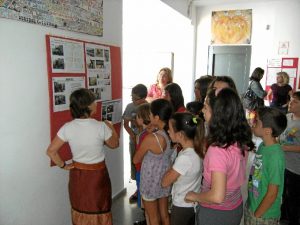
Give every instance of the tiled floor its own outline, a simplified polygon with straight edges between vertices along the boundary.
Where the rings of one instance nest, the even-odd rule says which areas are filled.
[[[126,194],[120,196],[116,199],[114,199],[112,207],[113,223],[113,225],[132,225],[135,221],[139,221],[144,219],[143,211],[139,208],[138,207],[136,203],[134,204],[129,204],[129,197],[134,193],[136,189],[135,182],[133,181],[132,183],[128,183],[127,187],[127,191]]]

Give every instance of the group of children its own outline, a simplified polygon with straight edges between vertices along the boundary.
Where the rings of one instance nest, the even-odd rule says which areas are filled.
[[[123,115],[125,129],[129,132],[132,141],[131,150],[133,163],[136,169],[136,178],[139,196],[142,201],[148,225],[155,225],[159,224],[168,225],[189,225],[197,223],[199,225],[239,225],[244,213],[244,221],[245,225],[260,224],[278,224],[281,213],[280,207],[284,184],[285,160],[285,151],[298,151],[299,142],[287,145],[289,135],[279,138],[285,145],[281,146],[277,139],[293,119],[287,120],[286,115],[275,109],[265,107],[258,109],[256,118],[252,128],[248,125],[242,103],[239,96],[234,88],[229,87],[219,87],[215,81],[215,86],[207,93],[202,111],[204,120],[198,116],[189,112],[174,112],[172,104],[167,99],[157,99],[148,104],[145,100],[147,96],[147,88],[141,84],[135,86],[132,90],[132,103],[127,106]],[[252,134],[261,138],[262,142],[256,151],[254,160],[250,173],[248,187],[248,198],[244,206],[241,190],[241,186],[246,182],[246,168],[248,152],[254,150],[255,146],[252,140]],[[290,104],[295,104],[298,100],[297,113],[300,113],[300,93],[296,92]],[[290,130],[298,127],[294,134],[297,140],[299,127],[298,122],[287,128]],[[172,197],[171,217],[168,211],[168,200],[170,193]],[[291,172],[294,173],[294,167],[300,168],[291,161]],[[133,130],[129,128],[129,121],[132,125]],[[176,143],[181,148],[175,148]],[[292,145],[298,145],[297,147],[289,147]],[[299,120],[297,116],[293,120]],[[298,153],[294,157],[299,158]]]

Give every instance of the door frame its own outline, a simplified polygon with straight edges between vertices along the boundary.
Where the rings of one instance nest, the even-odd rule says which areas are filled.
[[[250,45],[209,45],[208,48],[208,59],[207,70],[207,74],[214,76],[215,76],[215,55],[217,54],[221,54],[232,53],[230,54],[239,53],[245,53],[246,57],[245,58],[245,67],[246,75],[244,78],[244,82],[242,90],[245,92],[248,86],[249,80],[250,71],[251,57],[252,46]],[[224,73],[224,75],[230,76],[230,74],[228,74]],[[228,51],[228,48],[230,48],[230,51]]]

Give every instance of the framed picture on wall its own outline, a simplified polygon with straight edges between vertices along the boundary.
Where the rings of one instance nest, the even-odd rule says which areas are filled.
[[[214,44],[251,44],[252,18],[252,12],[251,8],[246,10],[240,10],[218,11],[213,11],[212,14],[211,30],[212,38],[211,43]]]

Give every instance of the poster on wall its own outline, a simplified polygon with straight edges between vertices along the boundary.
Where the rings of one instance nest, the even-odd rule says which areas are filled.
[[[120,123],[121,123],[122,119],[122,101],[121,99],[117,99],[115,100],[102,102],[102,111],[101,109],[102,120],[108,120],[112,122],[113,124]]]
[[[110,52],[110,48],[106,46],[87,43],[85,46],[86,61],[88,88],[95,94],[98,101],[104,101],[112,99],[111,82],[111,65]]]
[[[274,58],[272,59],[268,59],[266,76],[266,90],[268,91],[270,88],[272,84],[277,83],[277,73],[280,72],[285,72],[288,74],[289,78],[289,85],[295,90],[296,90],[300,89],[300,81],[298,81],[298,89],[296,85],[298,77],[298,58]]]
[[[277,83],[277,73],[280,72],[281,72],[281,68],[282,67],[278,68],[273,67],[275,68],[270,67],[269,69],[268,67],[268,70],[266,78],[266,84],[267,86],[271,86],[272,84]]]
[[[278,53],[278,55],[288,55],[289,46],[289,42],[279,42]]]
[[[51,57],[52,69],[52,73],[85,73],[84,60],[84,50],[83,43],[65,39],[55,38],[51,37],[50,39]]]
[[[69,106],[70,102],[69,103],[69,98],[72,92],[76,90],[81,88],[85,88],[85,78],[83,77],[54,77],[52,78],[53,96],[53,111],[55,112],[69,110]]]
[[[252,18],[252,12],[251,8],[246,10],[240,10],[218,11],[212,11],[211,28],[212,38],[211,43],[214,44],[251,44]]]
[[[103,0],[77,0],[73,1],[65,0],[45,0],[41,1],[25,0],[20,0],[16,1],[10,0],[0,0],[0,17],[17,20],[33,24],[35,24],[77,32],[84,33],[92,35],[103,36]]]

